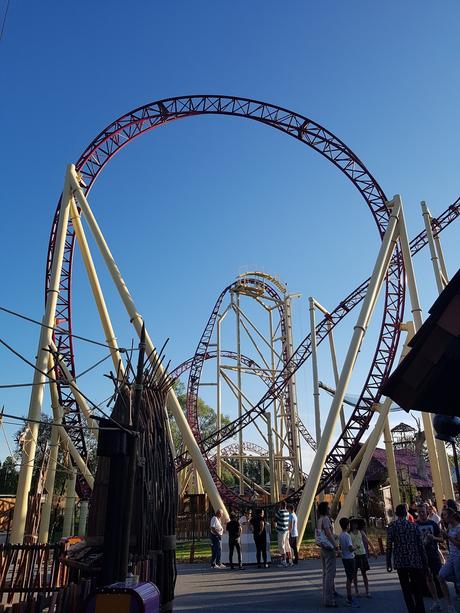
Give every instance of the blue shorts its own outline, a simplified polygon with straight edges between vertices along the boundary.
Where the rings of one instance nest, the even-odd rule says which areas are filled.
[[[455,585],[460,587],[460,556],[449,556],[445,563],[442,567],[439,572],[439,576],[443,579],[448,582],[453,582]]]

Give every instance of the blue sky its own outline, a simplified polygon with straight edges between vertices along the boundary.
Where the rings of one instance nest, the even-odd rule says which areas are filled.
[[[129,2],[29,3],[11,2],[0,51],[2,138],[0,200],[2,208],[1,242],[2,248],[0,304],[40,319],[43,309],[44,266],[51,222],[67,163],[75,161],[95,135],[116,117],[147,102],[176,95],[211,93],[238,95],[267,101],[306,115],[333,131],[362,159],[389,197],[398,192],[403,195],[410,237],[422,230],[419,202],[425,199],[436,216],[458,197],[459,74],[458,27],[460,8],[457,2],[286,2]],[[315,152],[271,129],[232,118],[195,118],[157,130],[127,147],[104,171],[91,194],[91,204],[157,344],[169,337],[168,353],[174,365],[192,355],[217,294],[241,272],[255,267],[277,275],[302,297],[295,306],[295,336],[298,341],[307,333],[307,297],[312,294],[331,309],[369,274],[378,248],[377,231],[364,202],[343,176]],[[75,332],[102,339],[78,255],[75,259],[74,304]],[[36,352],[37,329],[0,314],[0,336],[32,359]],[[129,345],[133,336],[100,261],[96,258],[120,342]],[[31,370],[0,348],[0,383],[31,381]],[[425,311],[437,295],[427,253],[417,256],[416,271]],[[10,413],[26,414],[29,394],[24,390],[0,390],[0,401]],[[442,235],[450,274],[458,268],[458,230],[454,225]],[[359,391],[373,347],[372,332],[359,360],[351,391]],[[88,377],[85,389],[93,398],[103,399],[106,389],[102,368]],[[301,377],[304,420],[312,427],[308,369]],[[80,370],[102,356],[83,344],[77,348]],[[355,314],[336,335],[342,358]],[[5,441],[0,437],[0,457],[7,452]],[[323,356],[326,379],[330,370]],[[16,429],[8,425],[8,437]]]

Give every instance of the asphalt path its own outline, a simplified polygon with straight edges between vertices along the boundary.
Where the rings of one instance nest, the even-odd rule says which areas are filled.
[[[300,560],[298,567],[258,569],[252,565],[243,570],[215,570],[202,564],[186,565],[179,565],[174,611],[184,613],[212,612],[219,613],[273,613],[306,613],[324,610],[321,605],[321,590],[322,580],[320,560]],[[380,556],[377,560],[370,560],[371,569],[368,574],[372,598],[359,597],[360,610],[372,613],[402,613],[407,611],[402,596],[396,572],[390,574],[386,572],[384,556]],[[345,577],[340,558],[337,562],[336,589],[343,596],[337,599],[340,609],[350,608],[345,605]],[[426,599],[425,604],[428,613],[432,600]],[[364,592],[362,580],[359,580],[360,589]],[[460,603],[455,604],[460,612]]]

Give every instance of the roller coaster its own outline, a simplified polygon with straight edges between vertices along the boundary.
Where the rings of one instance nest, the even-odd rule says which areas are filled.
[[[319,449],[317,437],[312,436],[298,415],[295,382],[295,375],[319,344],[329,337],[337,325],[359,305],[365,304],[373,277],[362,282],[323,317],[295,348],[293,342],[289,297],[283,284],[275,277],[258,271],[242,274],[220,293],[192,357],[171,371],[171,376],[176,379],[188,371],[186,418],[194,440],[189,439],[179,415],[175,412],[185,443],[175,458],[177,470],[181,472],[191,465],[200,465],[198,454],[203,458],[222,499],[227,504],[243,506],[248,502],[241,462],[238,469],[239,492],[225,484],[221,477],[219,462],[226,442],[238,436],[238,462],[249,448],[241,433],[250,426],[265,430],[268,449],[259,448],[257,452],[263,460],[272,457],[271,470],[281,474],[277,490],[273,474],[270,479],[272,504],[282,496],[299,498],[304,487],[300,440],[304,439],[313,450]],[[346,176],[361,196],[376,225],[376,236],[383,246],[392,224],[393,209],[380,185],[356,154],[341,140],[324,127],[305,116],[275,105],[245,98],[219,95],[195,95],[162,99],[137,108],[116,119],[100,132],[84,151],[75,164],[69,192],[81,215],[88,220],[92,215],[86,203],[95,181],[108,163],[121,149],[142,135],[176,120],[208,115],[237,117],[252,120],[278,130],[316,151]],[[383,289],[380,330],[369,369],[357,401],[348,419],[343,421],[340,435],[327,451],[321,471],[317,491],[323,490],[337,480],[344,465],[355,457],[381,398],[380,388],[392,369],[397,354],[404,317],[406,286],[405,264],[400,241],[394,240],[393,249],[382,279]],[[81,408],[75,394],[76,360],[72,332],[72,286],[73,258],[77,234],[76,224],[61,221],[64,201],[62,195],[57,206],[51,230],[46,267],[46,305],[53,294],[56,301],[52,316],[54,324],[53,341],[62,363],[57,378],[59,404],[64,410],[63,420],[75,447],[83,460],[87,457]],[[235,384],[235,392],[238,397],[238,417],[207,435],[200,431],[197,405],[204,366],[211,360],[218,362],[223,359],[233,361],[237,375],[249,371],[264,383],[265,390],[260,398],[243,403],[241,387]],[[236,316],[243,317],[238,301],[243,295],[262,303],[269,300],[274,307],[266,310],[277,317],[278,340],[270,333],[269,344],[277,365],[243,354],[240,347],[234,351],[217,343],[215,338],[225,300],[229,299]],[[460,215],[460,197],[437,217],[429,220],[434,239]],[[127,290],[120,290],[131,320],[138,332],[142,321]],[[414,255],[430,242],[430,232],[426,229],[410,241],[410,255]],[[120,274],[100,233],[96,240],[114,279]],[[79,495],[84,497],[91,495],[81,474],[78,479]],[[107,336],[107,343],[117,352],[114,339]],[[268,419],[271,409],[275,415],[273,428]],[[270,449],[270,437],[274,432],[275,444]],[[101,231],[92,218],[94,232]],[[59,273],[56,279],[56,262],[59,258]],[[62,369],[66,369],[68,376],[62,377]],[[214,387],[219,388],[219,373]]]

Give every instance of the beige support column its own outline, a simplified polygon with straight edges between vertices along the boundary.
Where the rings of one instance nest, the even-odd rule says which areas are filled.
[[[397,224],[400,210],[400,206],[396,204],[391,211],[388,226],[384,236],[369,284],[353,334],[330,410],[310,472],[309,477],[305,485],[297,511],[298,519],[299,542],[302,541],[312,507],[316,494],[333,433],[358,354],[377,300],[394,248],[397,237]]]
[[[71,467],[69,471],[69,475],[66,481],[66,494],[63,525],[62,538],[72,536],[73,530],[75,503],[76,468]]]
[[[393,509],[401,503],[400,496],[399,485],[396,466],[394,450],[393,441],[389,424],[389,420],[387,415],[384,424],[384,440],[386,452],[388,472],[389,478]]]
[[[451,476],[449,468],[444,441],[435,440],[431,415],[426,412],[422,412],[422,416],[433,482],[437,504],[442,500],[444,496],[449,497],[453,489]],[[409,241],[403,212],[401,199],[399,195],[394,197],[394,201],[398,201],[401,206],[401,212],[399,226],[399,230],[401,246],[406,273],[415,329],[416,333],[421,328],[422,324],[422,317],[415,276],[410,249]]]
[[[48,348],[52,333],[51,329],[55,324],[55,315],[57,300],[59,293],[59,287],[68,221],[71,195],[68,174],[67,172],[61,203],[55,239],[55,246],[51,268],[49,286],[47,291],[45,312],[42,323],[37,351],[36,368],[34,375],[28,413],[28,418],[35,421],[28,422],[25,436],[14,511],[11,536],[10,540],[12,544],[22,543],[23,539],[27,512],[28,500],[34,465],[39,424],[46,380],[46,372],[48,364]]]
[[[350,463],[346,465],[348,472],[347,476],[350,478],[350,476],[359,464],[365,452],[367,445],[367,440],[361,447],[358,453],[355,457]],[[339,502],[342,495],[344,491],[344,478],[342,477],[331,504],[331,512],[332,516],[336,515]]]
[[[58,399],[56,383],[50,381],[51,397],[51,403],[53,415],[53,422],[57,424],[52,426],[50,445],[50,452],[44,488],[46,493],[46,497],[41,509],[38,543],[48,543],[50,519],[52,508],[57,462],[59,450],[59,425],[62,420]],[[54,361],[51,355],[49,357],[49,368],[52,373]]]
[[[58,364],[65,378],[69,384],[70,390],[79,408],[82,412],[88,425],[91,429],[91,433],[96,439],[98,436],[99,424],[91,416],[91,412],[87,404],[85,399],[80,392],[75,380],[72,376],[65,363],[62,356],[58,352],[55,344],[51,339],[50,345],[50,349],[55,353]],[[57,389],[56,394],[57,396]]]
[[[144,322],[137,310],[124,280],[93,214],[77,178],[75,167],[71,167],[70,174],[71,187],[86,220],[103,257],[136,332],[140,336]],[[182,436],[185,445],[193,461],[194,466],[198,472],[214,509],[221,508],[226,522],[229,518],[224,502],[219,493],[189,425],[173,390],[171,390],[167,399],[168,409],[174,417]],[[151,364],[158,367],[159,372],[163,372],[163,366],[159,364],[157,352],[148,332],[145,333],[146,347],[146,352],[150,357]]]
[[[388,419],[388,415],[392,402],[391,398],[386,398],[383,404],[375,406],[375,409],[379,414],[377,421],[369,436],[365,451],[347,497],[345,499],[336,521],[343,517],[347,517],[350,513],[350,511],[358,496],[365,474],[384,429],[385,423]],[[400,358],[400,363],[409,352],[409,343],[414,335],[415,331],[413,322],[409,322],[400,327],[408,332],[406,337]]]
[[[269,453],[270,481],[270,500],[272,504],[273,504],[279,500],[278,481],[276,467],[274,446],[273,443],[273,438],[272,423],[271,414],[268,410],[265,414],[265,416],[267,427],[268,449]]]
[[[64,426],[60,426],[59,430],[62,447],[67,450],[75,463],[78,469],[87,483],[91,490],[94,488],[94,478],[87,466],[85,462],[79,453],[66,430]]]
[[[293,449],[289,451],[292,455],[293,475],[293,486],[296,491],[300,487],[302,479],[301,453],[299,435],[297,424],[298,422],[298,412],[296,388],[295,377],[293,373],[288,382],[288,387],[290,402],[290,427]],[[284,304],[286,333],[286,339],[284,339],[288,362],[291,358],[294,350],[293,343],[292,320],[292,315],[291,296],[285,294]]]
[[[315,302],[313,297],[309,297],[310,328],[311,342],[311,359],[312,367],[313,389],[315,424],[315,433],[317,446],[319,444],[321,437],[321,424],[320,401],[320,394],[318,382],[319,380],[318,374],[317,357],[316,325],[315,318]]]
[[[116,374],[123,378],[125,370],[112,324],[105,301],[91,254],[78,210],[73,198],[71,202],[70,219],[73,225],[82,257],[98,311],[104,332],[106,341],[111,349],[111,355]]]
[[[422,213],[426,230],[431,259],[436,282],[439,295],[442,292],[445,286],[439,257],[437,251],[432,230],[431,221],[431,215],[425,202],[421,202]]]
[[[79,523],[78,532],[78,536],[85,536],[86,534],[87,523],[89,506],[89,502],[86,500],[81,500],[80,505]]]

